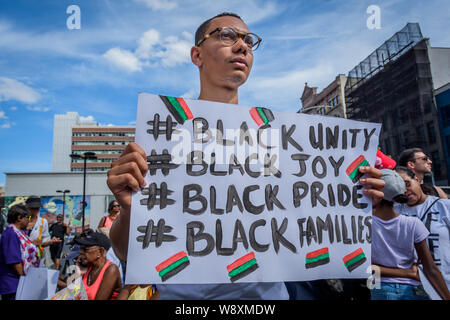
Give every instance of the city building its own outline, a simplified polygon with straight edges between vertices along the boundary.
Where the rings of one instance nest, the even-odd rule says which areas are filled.
[[[433,47],[429,48],[430,56],[431,70],[433,82],[434,97],[439,117],[439,122],[440,134],[442,138],[444,156],[447,168],[450,168],[450,48],[444,48]],[[448,179],[450,182],[450,173],[447,169]]]
[[[83,171],[84,159],[71,158],[70,155],[75,154],[81,155],[86,152],[94,152],[97,158],[94,160],[88,160],[86,165],[87,171],[99,171],[106,172],[110,167],[112,162],[118,158],[125,148],[128,143],[134,141],[135,127],[127,126],[100,126],[96,121],[91,121],[81,120],[79,115],[75,112],[69,112],[64,115],[55,115],[54,120],[54,127],[52,167],[53,172]]]
[[[80,117],[77,112],[68,112],[64,114],[58,114],[54,116],[54,132],[53,141],[52,172],[5,172],[6,178],[4,195],[0,199],[0,208],[12,205],[11,201],[18,202],[32,195],[39,196],[49,202],[43,207],[49,212],[56,210],[58,206],[60,212],[63,195],[56,190],[71,190],[67,194],[67,200],[72,202],[69,212],[77,215],[79,224],[79,217],[82,211],[82,199],[84,193],[87,206],[85,226],[95,229],[103,216],[107,214],[108,203],[114,198],[106,183],[107,179],[107,170],[111,167],[111,162],[118,158],[129,142],[134,141],[135,127],[127,126],[103,126],[87,118]],[[70,157],[71,154],[81,155],[87,152],[94,152],[98,159],[86,161],[86,189],[83,188],[84,176],[84,160]],[[5,220],[5,217],[0,217],[0,220]],[[79,225],[75,229],[79,231]]]
[[[440,129],[438,112],[434,99],[433,79],[430,58],[432,50],[429,43],[429,39],[423,37],[418,23],[408,23],[403,29],[396,33],[348,73],[345,94],[347,118],[356,120],[382,123],[380,138],[380,146],[383,152],[397,160],[402,150],[413,147],[420,147],[432,158],[434,176],[430,176],[437,185],[448,185],[447,169]],[[434,68],[442,68],[437,63]]]
[[[307,82],[305,85],[301,98],[302,107],[298,112],[304,113],[317,114],[340,117],[345,118],[346,114],[345,93],[345,88],[347,77],[343,74],[339,74],[332,83],[331,83],[319,93],[317,93],[317,87],[309,87]]]

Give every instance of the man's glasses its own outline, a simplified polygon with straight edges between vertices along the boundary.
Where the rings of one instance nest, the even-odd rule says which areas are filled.
[[[425,157],[421,157],[415,158],[415,162],[417,160],[424,160],[422,161],[427,162],[430,158],[427,156],[423,156]]]
[[[199,46],[206,40],[211,37],[214,33],[218,32],[219,37],[222,43],[227,46],[232,46],[237,42],[239,38],[242,38],[244,42],[250,50],[256,50],[259,46],[262,40],[259,36],[253,33],[247,33],[236,30],[232,28],[226,27],[223,28],[219,27],[204,36],[204,38],[197,42],[197,46]]]
[[[119,204],[115,204],[111,207],[119,207],[120,209],[120,205]]]

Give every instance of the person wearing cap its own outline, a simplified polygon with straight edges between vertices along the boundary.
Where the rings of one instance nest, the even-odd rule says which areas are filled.
[[[63,241],[55,237],[51,238],[49,231],[48,223],[46,219],[40,217],[39,211],[42,206],[41,202],[40,197],[34,196],[29,196],[26,201],[26,206],[29,210],[31,214],[27,228],[27,232],[30,239],[39,249],[39,255],[41,259],[41,265],[43,265],[44,260],[44,248],[56,243]]]
[[[430,233],[427,239],[428,245],[433,257],[434,261],[440,270],[445,280],[448,287],[450,287],[450,200],[435,196],[425,194],[419,179],[409,168],[399,166],[394,169],[398,172],[405,182],[406,186],[406,195],[409,197],[407,203],[401,204],[396,204],[394,207],[397,212],[404,215],[417,217],[423,222]]]
[[[80,246],[80,256],[86,261],[88,268],[87,272],[83,276],[82,280],[89,300],[115,300],[121,289],[121,278],[119,270],[117,266],[109,260],[106,259],[106,253],[110,246],[110,242],[107,236],[98,232],[94,232],[84,237],[80,237],[75,240]]]
[[[382,179],[385,183],[383,199],[374,206],[372,221],[372,249],[371,253],[373,270],[379,267],[381,278],[380,286],[371,290],[372,300],[425,300],[429,299],[421,284],[416,264],[418,256],[425,275],[442,299],[450,300],[450,294],[441,273],[435,264],[427,245],[426,240],[429,233],[425,226],[418,218],[401,215],[394,210],[394,202],[406,203],[409,198],[405,195],[406,187],[405,182],[397,172],[389,169],[382,169]]]

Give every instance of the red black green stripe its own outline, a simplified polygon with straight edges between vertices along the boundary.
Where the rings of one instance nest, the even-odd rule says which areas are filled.
[[[327,247],[311,252],[306,255],[305,265],[306,269],[312,268],[329,263],[330,262],[329,253],[329,249]]]
[[[230,278],[230,282],[234,282],[246,276],[251,273],[259,267],[255,258],[254,251],[238,259],[231,264],[227,266],[228,275]]]
[[[163,282],[177,274],[185,268],[190,264],[187,254],[183,251],[181,251],[156,266],[155,268],[161,278]]]
[[[262,125],[267,124],[273,120],[274,120],[274,118],[273,114],[269,109],[258,107],[254,107],[249,110],[249,112],[252,118],[258,126]]]
[[[349,272],[353,271],[355,269],[366,262],[367,260],[363,251],[361,248],[360,248],[342,258],[345,265]]]
[[[361,155],[353,161],[347,168],[345,173],[349,176],[353,183],[357,183],[359,179],[363,176],[363,173],[359,172],[359,167],[364,166],[369,166],[368,162],[363,155]]]
[[[176,120],[178,123],[182,124],[187,120],[189,120],[193,118],[192,112],[190,110],[183,98],[177,98],[169,96],[164,96],[160,95],[161,100],[163,101],[169,111]]]

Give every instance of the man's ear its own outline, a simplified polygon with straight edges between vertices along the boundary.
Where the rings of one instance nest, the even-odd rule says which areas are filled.
[[[191,60],[196,66],[201,67],[202,63],[201,50],[201,48],[197,46],[193,46],[191,49],[190,53],[191,55]]]
[[[409,169],[414,171],[415,167],[415,166],[414,162],[410,161],[408,161],[407,164],[407,168],[409,168]]]

